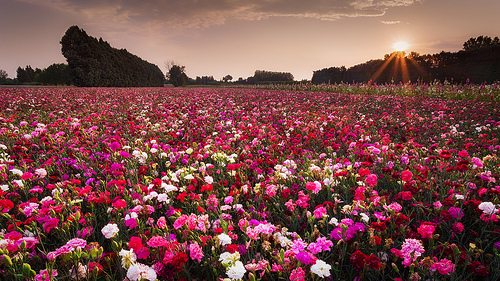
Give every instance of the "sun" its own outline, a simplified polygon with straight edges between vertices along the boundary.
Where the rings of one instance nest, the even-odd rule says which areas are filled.
[[[394,50],[395,51],[402,52],[407,50],[410,46],[408,42],[404,41],[397,41],[399,42],[395,42],[392,46]]]

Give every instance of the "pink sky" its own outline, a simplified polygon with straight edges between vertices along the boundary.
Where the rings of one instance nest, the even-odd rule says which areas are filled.
[[[164,61],[173,60],[186,67],[187,74],[191,77],[211,75],[218,80],[229,73],[234,79],[251,77],[256,69],[274,71],[291,72],[296,80],[311,79],[314,70],[334,66],[352,66],[373,59],[379,59],[393,51],[392,44],[397,41],[407,41],[411,46],[408,51],[415,51],[421,54],[432,54],[444,51],[457,52],[468,38],[483,35],[492,37],[500,36],[500,1],[496,0],[356,0],[192,0],[17,0],[2,0],[0,12],[0,69],[6,70],[11,78],[15,78],[17,67],[29,65],[43,69],[53,63],[66,62],[61,54],[59,41],[68,27],[78,25],[90,35],[108,41],[113,47],[122,48],[158,66],[165,72]]]

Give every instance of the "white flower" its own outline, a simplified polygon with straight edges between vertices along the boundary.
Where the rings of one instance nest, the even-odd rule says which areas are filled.
[[[240,260],[240,255],[238,251],[236,251],[232,254],[229,252],[225,252],[220,255],[219,261],[220,261],[223,263],[229,263],[227,264],[233,263]]]
[[[233,280],[241,280],[246,272],[246,270],[242,262],[240,261],[236,261],[234,265],[228,268],[227,269],[226,273],[230,279],[231,278]]]
[[[478,208],[483,211],[483,213],[490,215],[491,215],[497,212],[499,210],[497,209],[496,209],[494,204],[490,202],[483,202],[478,205]]]
[[[369,216],[364,213],[360,213],[361,219],[365,222],[369,222]]]
[[[45,178],[43,177],[47,176],[47,171],[43,168],[39,168],[34,171],[35,175],[36,175],[40,178]]]
[[[160,193],[157,197],[158,202],[164,202],[168,204],[170,201],[167,194],[163,193]]]
[[[338,219],[334,217],[329,221],[329,224],[337,226],[338,224]]]
[[[15,180],[13,181],[17,186],[21,187],[24,187],[24,184],[22,180]]]
[[[320,277],[326,277],[330,276],[330,272],[331,266],[323,261],[318,259],[314,265],[312,266],[311,267],[311,272],[312,272]]]
[[[166,193],[168,193],[172,191],[176,191],[179,189],[176,186],[167,184],[163,182],[162,183],[161,187],[165,190]]]
[[[212,177],[207,175],[207,176],[204,177],[204,181],[208,184],[212,184],[213,183],[213,179]]]
[[[7,185],[0,185],[0,189],[5,192],[9,190],[9,186]]]
[[[105,238],[109,239],[113,237],[119,232],[119,229],[117,225],[118,224],[110,223],[103,227],[101,231]]]
[[[13,169],[9,171],[12,173],[12,174],[22,176],[23,172],[21,170],[17,169]]]
[[[217,236],[219,240],[220,245],[227,245],[231,244],[231,237],[224,233],[222,233]]]
[[[139,263],[135,263],[128,269],[127,273],[127,277],[130,281],[145,280],[155,281],[157,279],[157,275],[155,271],[150,267],[146,265]]]
[[[129,251],[122,249],[119,253],[119,254],[122,258],[121,263],[123,265],[121,266],[126,268],[132,264],[133,264],[136,262],[137,256],[133,251],[133,249],[130,249]]]

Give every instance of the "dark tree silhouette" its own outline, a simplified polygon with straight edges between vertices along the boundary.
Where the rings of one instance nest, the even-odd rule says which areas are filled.
[[[142,86],[162,86],[165,79],[164,75],[158,67],[130,53],[125,49],[119,49],[113,48],[105,41],[90,36],[82,29],[77,26],[71,26],[66,32],[61,41],[61,50],[63,55],[67,60],[72,81],[77,86],[90,86],[119,87]]]

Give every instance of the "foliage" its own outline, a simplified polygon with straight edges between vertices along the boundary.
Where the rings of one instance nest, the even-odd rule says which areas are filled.
[[[44,85],[72,85],[71,81],[69,67],[65,64],[59,63],[55,63],[40,72],[36,78],[36,81]]]
[[[216,280],[226,278],[233,280],[500,280],[500,144],[500,108],[497,102],[446,98],[456,97],[452,90],[463,89],[463,85],[358,85],[337,85],[343,92],[292,90],[197,88],[170,89],[162,88],[16,88],[0,89],[0,186],[0,276],[5,280]],[[467,85],[485,92],[499,87],[487,85]]]
[[[291,73],[287,72],[280,72],[261,70],[256,70],[254,74],[253,79],[254,83],[265,82],[278,82],[293,81],[294,79],[293,75]]]
[[[143,60],[124,49],[117,49],[113,48],[105,41],[90,36],[82,29],[77,26],[71,26],[61,39],[62,53],[67,60],[72,80],[76,86],[107,87],[120,87],[139,86],[143,87],[154,86],[162,86],[164,81],[164,75],[159,68],[155,65]]]
[[[168,71],[168,75],[170,83],[174,85],[176,87],[182,86],[183,87],[187,85],[188,78],[186,74],[185,73],[185,66],[181,66],[176,64],[173,64]]]
[[[16,71],[17,75],[17,79],[18,83],[24,84],[36,82],[36,75],[40,73],[42,71],[38,68],[34,69],[29,65],[24,68],[20,67],[18,67]]]

